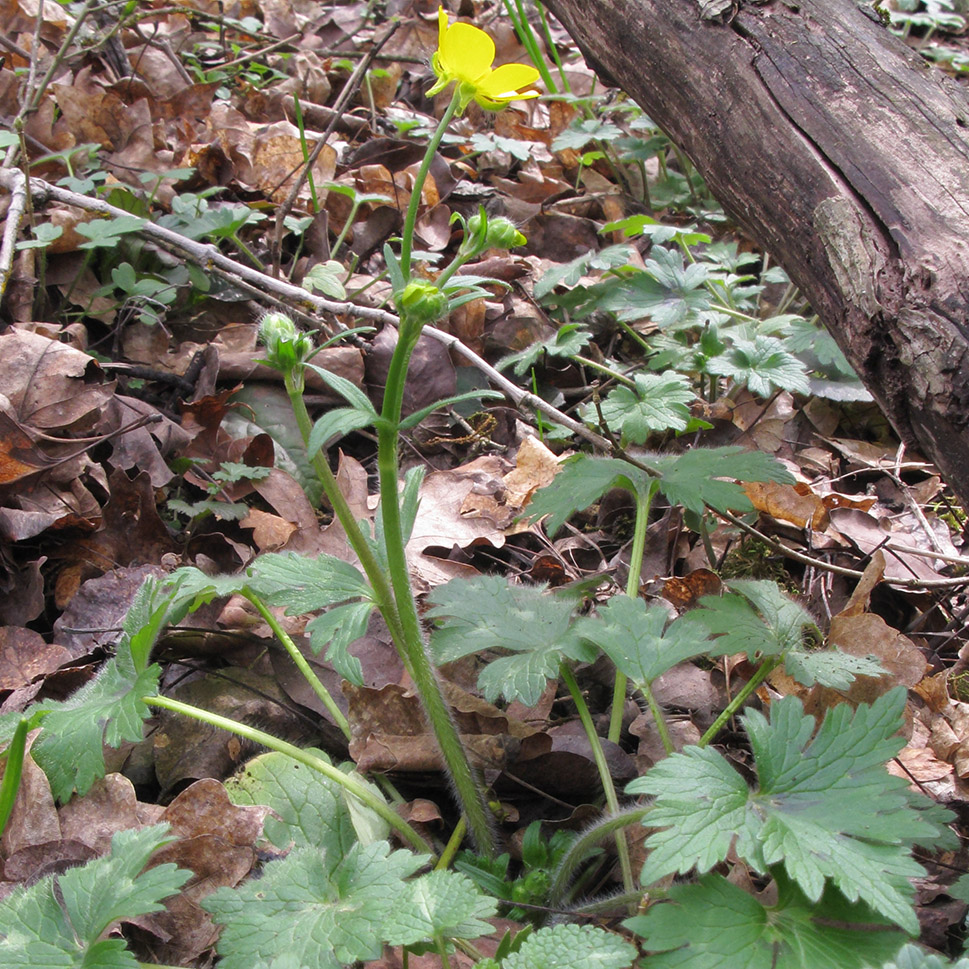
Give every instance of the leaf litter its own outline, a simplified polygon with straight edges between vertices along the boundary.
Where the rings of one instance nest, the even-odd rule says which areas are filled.
[[[610,600],[623,634],[600,646],[650,685],[670,717],[673,748],[695,744],[751,670],[742,652],[770,652],[769,642],[733,643],[718,663],[691,663],[689,646],[662,639],[666,617],[722,610],[721,635],[767,608],[730,580],[776,580],[798,600],[772,631],[801,637],[802,617],[860,664],[875,657],[885,673],[859,676],[850,687],[808,686],[780,667],[756,691],[762,709],[800,737],[788,694],[819,720],[841,703],[876,702],[907,686],[904,739],[890,771],[957,810],[969,790],[969,652],[963,626],[963,519],[932,468],[894,442],[880,415],[856,395],[806,397],[802,372],[774,335],[751,333],[706,372],[718,392],[705,402],[674,372],[599,384],[597,367],[629,341],[709,311],[708,266],[602,228],[641,211],[604,158],[584,158],[593,136],[619,137],[623,127],[593,127],[566,98],[457,122],[425,185],[416,241],[432,258],[456,244],[451,217],[484,203],[518,222],[529,243],[513,255],[465,267],[508,283],[453,313],[448,330],[475,352],[517,373],[561,412],[578,413],[659,472],[667,504],[656,506],[637,600]],[[0,347],[0,684],[3,713],[75,695],[119,640],[121,622],[144,578],[191,564],[210,574],[239,572],[263,552],[325,553],[353,562],[342,530],[322,509],[276,372],[262,365],[254,339],[259,306],[251,286],[205,271],[150,236],[116,234],[92,212],[59,202],[39,211],[35,232],[52,225],[50,248],[22,247],[10,270]],[[34,175],[108,201],[188,238],[217,243],[228,256],[305,281],[340,237],[361,305],[378,314],[386,295],[380,247],[399,230],[423,147],[409,136],[433,126],[428,59],[437,42],[436,3],[409,7],[349,109],[332,109],[356,59],[378,36],[364,5],[261,2],[144,11],[156,39],[132,24],[120,32],[127,74],[110,67],[106,46],[68,49],[59,73],[24,123]],[[509,844],[521,843],[518,816],[581,829],[600,792],[590,750],[556,684],[562,655],[574,661],[596,716],[607,710],[610,676],[566,617],[624,587],[629,564],[630,507],[612,493],[582,505],[575,492],[613,470],[583,462],[583,441],[544,417],[530,421],[503,403],[434,415],[407,437],[403,465],[427,470],[407,555],[430,618],[448,616],[449,596],[477,596],[485,648],[502,646],[493,610],[551,609],[539,665],[517,661],[514,641],[481,672],[441,624],[435,640],[458,729],[503,805]],[[34,884],[22,904],[53,911],[44,878],[96,860],[106,877],[122,877],[112,838],[158,850],[139,893],[144,908],[123,930],[144,956],[178,965],[207,965],[217,935],[209,913],[253,900],[225,893],[266,861],[291,865],[323,890],[338,863],[352,879],[378,867],[386,884],[359,884],[348,904],[403,903],[411,859],[356,845],[347,814],[326,861],[275,840],[292,780],[271,780],[276,800],[246,801],[237,780],[258,749],[216,729],[160,713],[142,740],[132,728],[98,780],[99,715],[94,712],[83,792],[71,799],[72,778],[48,779],[28,752],[21,790],[0,845],[3,894]],[[449,811],[436,752],[411,683],[377,618],[349,646],[363,680],[350,685],[312,648],[304,619],[279,617],[351,719],[349,743],[284,659],[263,619],[238,596],[206,604],[167,634],[157,657],[163,690],[351,761],[363,772],[390,772],[436,838]],[[11,59],[0,71],[0,107],[14,117],[22,51],[63,44],[74,15],[59,4],[9,3]],[[486,380],[440,341],[424,336],[411,369],[404,414]],[[966,854],[944,851],[914,889],[925,942],[941,949],[966,910],[946,893]],[[379,403],[396,331],[386,326],[316,358]],[[372,440],[353,433],[334,443],[340,484],[359,518],[375,517]],[[628,702],[622,741],[605,750],[616,778],[631,777],[662,759],[653,719]],[[691,433],[703,447],[719,447],[729,481],[706,479],[656,450],[680,449],[670,431]],[[738,803],[754,797],[727,763],[750,755],[736,731],[705,765]],[[548,311],[592,298],[627,329],[563,327]],[[701,543],[681,515],[736,503],[743,492],[756,515],[711,519]],[[330,933],[343,958],[378,958],[373,941],[342,926]],[[766,453],[778,458],[790,479],[736,484]],[[747,245],[709,209],[693,209],[718,240]],[[272,951],[272,911],[260,912],[249,943]],[[320,414],[338,398],[310,374],[307,401]],[[73,909],[71,925],[96,937],[110,925]],[[650,864],[686,870],[689,859],[666,846]],[[683,221],[687,209],[665,202],[656,184],[652,211]],[[754,709],[746,724],[752,742],[764,744],[768,720]],[[499,31],[499,61],[520,58],[510,29]],[[609,269],[629,263],[647,270],[626,287]],[[417,917],[397,913],[396,935],[418,938]],[[575,91],[591,91],[592,74],[569,61]],[[818,884],[786,885],[792,907],[801,892],[818,899]],[[883,895],[906,918],[897,877]],[[622,651],[643,635],[651,652],[632,658]],[[648,775],[664,809],[664,770]],[[333,128],[311,167],[305,151]],[[492,917],[469,900],[463,918]],[[537,595],[545,582],[573,597]],[[532,496],[560,476],[560,492]],[[618,617],[634,601],[649,613]],[[333,919],[325,903],[307,918]],[[910,873],[893,858],[892,878]],[[653,158],[641,172],[660,178]]]

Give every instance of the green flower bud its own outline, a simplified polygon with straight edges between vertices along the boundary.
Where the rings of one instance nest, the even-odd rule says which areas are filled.
[[[282,371],[290,371],[306,361],[313,350],[312,340],[308,334],[298,331],[292,319],[283,313],[276,311],[265,313],[259,324],[258,339],[266,346],[267,356],[266,362],[271,366]]]
[[[445,315],[447,311],[447,296],[433,284],[419,281],[413,281],[394,297],[401,319],[409,324],[416,324],[420,327],[433,323]]]
[[[466,252],[475,253],[494,248],[507,250],[523,244],[527,241],[510,220],[504,217],[489,218],[482,208],[479,214],[473,215],[467,220],[466,234],[461,246]]]
[[[502,217],[497,217],[489,220],[485,239],[486,248],[509,249],[526,244],[526,238],[509,219]]]

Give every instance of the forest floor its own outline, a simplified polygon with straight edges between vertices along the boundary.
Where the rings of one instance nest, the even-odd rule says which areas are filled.
[[[18,248],[5,247],[0,364],[0,689],[3,714],[70,697],[94,677],[119,641],[124,616],[143,582],[189,564],[208,574],[238,574],[265,553],[349,556],[345,535],[326,508],[279,373],[264,364],[256,335],[261,314],[278,305],[321,338],[370,325],[315,358],[379,404],[395,339],[383,246],[397,237],[427,139],[448,100],[427,99],[439,29],[437,3],[254,0],[128,5],[119,22],[90,17],[71,35],[80,6],[9,0],[0,73],[0,116],[22,120],[22,138],[0,132],[0,151],[19,152],[35,182]],[[785,273],[738,231],[684,157],[621,92],[602,87],[554,21],[547,28],[564,67],[549,62],[556,90],[490,114],[473,105],[446,133],[423,190],[414,243],[427,277],[461,245],[460,223],[480,210],[511,219],[528,240],[510,253],[485,253],[463,271],[497,280],[420,339],[411,367],[403,411],[494,384],[495,369],[520,389],[516,398],[469,400],[435,412],[403,436],[401,469],[424,468],[420,507],[407,548],[414,587],[422,600],[449,581],[483,575],[570,592],[586,613],[628,587],[677,618],[739,579],[774,583],[809,616],[817,642],[882,666],[844,688],[803,684],[779,667],[750,696],[756,710],[792,694],[818,719],[839,702],[868,703],[899,684],[908,690],[903,747],[888,768],[964,820],[969,796],[966,518],[931,465],[899,442]],[[211,966],[218,931],[199,902],[216,887],[240,884],[267,858],[260,825],[231,812],[224,785],[260,748],[205,723],[156,712],[139,742],[107,750],[107,776],[62,804],[31,757],[0,846],[0,894],[104,855],[114,833],[168,820],[179,840],[170,857],[196,876],[165,911],[131,920],[122,930],[139,958],[183,966]],[[156,651],[164,695],[213,710],[393,781],[406,818],[438,846],[450,838],[456,814],[413,686],[379,618],[349,648],[362,665],[362,685],[350,685],[310,643],[306,616],[278,616],[350,721],[349,740],[244,597],[214,598],[165,634]],[[509,885],[517,884],[528,825],[540,820],[543,837],[582,830],[602,813],[601,775],[566,686],[552,675],[536,702],[484,700],[474,655],[443,670],[463,738],[478,754],[499,812]],[[728,445],[772,456],[790,480],[747,482],[733,512],[697,511],[671,493],[652,503],[641,561],[632,561],[636,500],[620,487],[574,510],[556,533],[527,515],[530,502],[576,452],[638,460]],[[742,653],[674,665],[651,684],[677,750],[696,742],[754,673],[757,659]],[[951,888],[969,862],[965,850],[925,857],[915,899],[924,944],[948,955],[960,954],[968,894]],[[663,757],[663,739],[647,704],[627,700],[618,742],[602,740],[611,774],[620,788]],[[376,440],[369,430],[352,430],[328,444],[341,489],[360,520],[375,516]],[[498,63],[527,59],[501,4],[464,0],[452,9],[494,37]],[[607,737],[615,669],[603,655],[574,669],[601,737]],[[911,41],[961,71],[960,37],[914,23]],[[742,770],[751,770],[751,747],[739,720],[730,720],[714,745]],[[618,888],[616,859],[606,851],[584,875],[590,896]],[[497,925],[515,928],[544,907],[522,888]],[[305,397],[315,419],[343,401],[311,374]],[[315,309],[279,282],[315,290]],[[549,404],[543,414],[518,401],[529,393]],[[433,954],[410,956],[410,966],[441,965]],[[399,946],[372,965],[401,966]],[[631,844],[634,863],[643,862],[642,835]]]

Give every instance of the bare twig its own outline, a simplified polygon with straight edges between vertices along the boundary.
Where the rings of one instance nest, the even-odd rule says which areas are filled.
[[[2,239],[0,239],[0,297],[2,297],[11,273],[16,242],[27,201],[26,178],[19,169],[10,169],[10,202],[6,215]]]
[[[22,58],[28,62],[31,58],[31,54],[2,34],[0,34],[0,47]]]
[[[171,230],[147,222],[137,231],[144,237],[219,275],[265,299],[276,301],[302,314],[331,314],[397,327],[399,317],[386,310],[327,299],[229,258],[212,245],[191,240]],[[448,347],[479,369],[520,408],[524,407],[539,412],[570,430],[599,449],[610,451],[610,444],[606,439],[538,397],[521,389],[454,336],[428,325],[423,332]],[[29,184],[36,199],[55,201],[111,217],[130,216],[127,212],[103,201],[73,192],[40,179],[30,179]],[[0,171],[0,186],[12,192],[18,183],[24,183],[22,172]]]

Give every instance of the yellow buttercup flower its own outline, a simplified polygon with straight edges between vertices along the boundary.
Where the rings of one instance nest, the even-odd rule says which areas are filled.
[[[441,91],[452,82],[456,82],[460,99],[459,110],[463,111],[472,99],[488,110],[499,110],[513,100],[538,97],[538,92],[520,90],[534,84],[540,73],[533,67],[516,63],[502,65],[495,69],[491,66],[495,56],[495,46],[489,35],[472,25],[460,22],[449,26],[447,11],[439,7],[439,47],[432,57],[432,65],[438,80],[428,92],[430,96]]]

